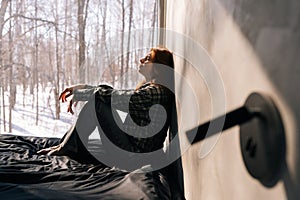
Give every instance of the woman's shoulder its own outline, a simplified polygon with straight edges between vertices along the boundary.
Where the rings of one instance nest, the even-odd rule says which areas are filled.
[[[137,89],[140,90],[146,90],[144,89],[148,90],[146,89],[151,90],[168,90],[168,88],[166,86],[159,84],[151,82],[147,82],[143,84]]]
[[[138,89],[139,92],[137,93],[146,93],[152,96],[156,96],[156,97],[160,96],[162,98],[168,98],[168,99],[173,96],[174,96],[174,94],[171,89],[170,89],[163,85],[155,83],[149,82],[145,83]]]

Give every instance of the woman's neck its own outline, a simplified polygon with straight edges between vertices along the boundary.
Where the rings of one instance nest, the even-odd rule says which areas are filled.
[[[144,79],[144,80],[138,83],[135,89],[136,91],[138,89],[143,85],[147,83],[155,83],[156,82],[155,79]]]

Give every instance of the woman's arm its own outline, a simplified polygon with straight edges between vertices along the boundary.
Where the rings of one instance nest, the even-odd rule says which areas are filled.
[[[71,112],[73,114],[72,106],[73,102],[84,101],[88,101],[94,93],[98,93],[97,98],[101,101],[105,103],[110,103],[113,108],[126,112],[129,112],[129,104],[133,110],[141,110],[149,108],[155,104],[159,104],[163,101],[169,101],[170,93],[164,87],[153,84],[148,83],[143,85],[140,89],[136,90],[119,90],[115,89],[110,86],[106,85],[91,86],[87,85],[80,85],[72,86],[67,88],[61,93],[60,98],[64,103],[69,96],[73,95],[73,98],[69,101],[68,112]]]
[[[168,93],[166,89],[161,86],[149,83],[144,85],[140,89],[136,90],[116,90],[112,88],[106,88],[102,87],[97,90],[98,97],[102,102],[106,103],[110,103],[113,108],[126,112],[130,111],[129,110],[129,104],[131,109],[136,110],[144,110],[151,107],[155,104],[159,104],[163,101],[168,101],[170,97],[170,93]]]

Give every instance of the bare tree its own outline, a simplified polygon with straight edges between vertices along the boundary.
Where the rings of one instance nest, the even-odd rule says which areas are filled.
[[[127,49],[127,59],[125,72],[126,72],[127,74],[129,70],[129,61],[131,60],[130,57],[130,51],[129,53],[130,49],[131,37],[131,33],[133,14],[133,0],[130,0],[129,7],[130,10],[129,15],[129,19],[128,32]],[[125,77],[125,87],[127,88],[128,86],[128,73]]]
[[[11,133],[12,131],[12,110],[14,105],[15,99],[15,87],[13,81],[13,49],[12,32],[12,20],[10,20],[9,23],[9,33],[8,31],[9,37],[9,78],[8,76],[9,80],[9,128],[8,132]],[[10,2],[9,13],[11,17],[12,14],[12,2]]]
[[[89,0],[78,0],[78,12],[77,19],[78,25],[79,43],[79,66],[79,78],[80,82],[85,82],[85,65],[84,67],[86,49],[85,38],[85,29],[86,25],[87,13],[88,8]]]
[[[121,60],[120,79],[121,77],[120,83],[121,81],[121,87],[123,86],[124,66],[124,54],[123,56],[124,50],[124,40],[125,24],[125,0],[122,0],[121,5],[121,17],[122,15],[121,20],[121,43],[120,48],[121,46],[121,52],[122,54],[120,58]]]
[[[38,53],[39,47],[38,34],[37,21],[36,19],[35,21],[35,54],[34,60],[35,70],[35,76],[36,94],[36,125],[38,125],[39,117],[39,83],[38,62]],[[37,14],[38,10],[37,5],[37,0],[35,0],[35,18],[37,19]]]
[[[59,45],[58,30],[58,11],[57,4],[58,6],[58,1],[56,0],[56,4],[55,21],[55,27],[54,25],[55,31],[55,48],[56,66],[56,75],[55,82],[54,95],[56,112],[55,116],[57,120],[58,119],[60,118],[60,106],[59,97],[60,81],[61,57],[59,51]]]
[[[104,58],[103,63],[104,64],[105,64],[107,59],[108,60],[110,60],[110,56],[111,56],[108,45],[107,44],[107,33],[107,12],[108,8],[107,1],[106,0],[102,1],[103,5],[102,8],[104,8],[100,10],[102,17],[102,32],[101,39],[103,46],[102,52],[106,55],[106,60]],[[109,67],[108,65],[109,72],[111,79],[111,83],[114,87],[115,83],[115,73],[114,64],[112,63],[108,63]],[[109,39],[109,43],[111,44],[111,36]]]
[[[157,19],[156,21],[157,17],[157,1],[155,1],[153,7],[152,23],[151,27],[154,29],[155,28],[155,24],[157,24]],[[152,37],[150,37],[150,44],[154,45],[154,37],[155,31],[152,31]]]
[[[0,59],[1,75],[2,75],[0,78],[1,83],[2,99],[2,107],[3,119],[3,123],[4,131],[6,131],[5,114],[5,108],[4,87],[4,80],[3,74],[5,74],[5,69],[3,65],[3,60],[2,56],[3,56],[2,50],[3,42],[3,30],[5,22],[4,23],[4,18],[8,4],[11,1],[9,0],[3,0],[1,1],[0,16]]]
[[[67,37],[68,23],[69,5],[69,1],[67,0],[65,2],[65,13],[64,19],[65,17],[64,25],[63,42],[63,64],[64,70],[61,71],[64,73],[62,73],[64,77],[64,81],[62,81],[62,87],[60,88],[64,88],[64,84],[68,81],[66,78],[66,73],[68,73],[68,69],[67,56],[66,51],[67,53]]]

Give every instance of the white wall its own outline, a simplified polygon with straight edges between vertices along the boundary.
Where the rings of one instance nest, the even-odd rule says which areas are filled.
[[[166,28],[181,34],[184,38],[188,37],[195,43],[204,47],[216,67],[224,84],[225,94],[225,107],[216,109],[216,113],[222,114],[224,110],[229,111],[242,105],[249,94],[254,91],[260,91],[268,93],[274,99],[280,110],[285,128],[287,147],[287,168],[284,173],[284,177],[272,188],[266,188],[248,174],[242,159],[239,143],[239,128],[235,127],[222,133],[220,137],[213,137],[209,154],[199,159],[199,152],[205,142],[189,147],[183,156],[183,163],[185,178],[185,189],[187,199],[202,199],[206,200],[231,199],[243,200],[262,199],[299,199],[300,195],[296,190],[300,188],[300,140],[298,128],[300,124],[300,97],[299,93],[300,85],[300,2],[296,0],[279,1],[227,0],[173,0],[167,2]],[[219,78],[212,73],[202,73],[196,70],[194,64],[189,63],[185,58],[198,53],[196,49],[185,41],[177,38],[167,36],[167,45],[174,52],[177,71],[186,78],[193,89],[199,104],[200,115],[189,93],[182,88],[184,84],[179,83],[179,92],[182,97],[180,120],[181,133],[212,117],[212,99],[219,97],[209,93],[211,80]],[[182,141],[184,147],[187,141]],[[200,63],[203,57],[199,56]],[[217,141],[216,146],[213,141]]]

